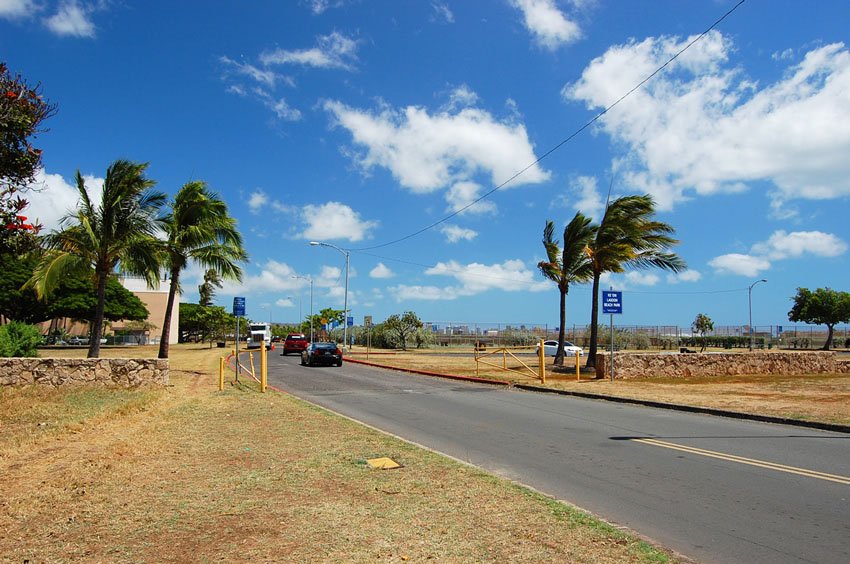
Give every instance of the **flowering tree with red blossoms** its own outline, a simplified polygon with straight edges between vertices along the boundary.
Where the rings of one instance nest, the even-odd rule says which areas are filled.
[[[29,203],[20,195],[30,187],[41,164],[42,151],[33,146],[31,139],[41,132],[41,123],[55,113],[55,107],[43,98],[40,85],[31,86],[19,75],[10,74],[5,63],[0,62],[0,253],[23,251],[32,246],[39,226],[27,222],[27,218],[22,213]]]

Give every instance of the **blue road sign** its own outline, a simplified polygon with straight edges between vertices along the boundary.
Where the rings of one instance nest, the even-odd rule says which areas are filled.
[[[347,326],[349,327],[353,327],[354,325],[354,317],[352,316],[348,316],[347,319]]]
[[[622,314],[622,291],[603,291],[602,296],[603,314]]]
[[[233,316],[245,316],[246,306],[246,301],[245,297],[234,297],[233,302]]]

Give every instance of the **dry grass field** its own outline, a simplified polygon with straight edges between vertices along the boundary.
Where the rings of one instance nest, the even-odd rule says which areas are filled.
[[[712,408],[836,424],[850,425],[850,374],[792,376],[758,375],[692,379],[666,379],[649,377],[639,380],[595,380],[593,374],[583,373],[580,382],[576,380],[573,359],[567,359],[568,373],[556,373],[552,371],[551,358],[547,358],[546,386],[551,388]],[[436,349],[417,351],[413,350],[388,354],[370,354],[368,361],[379,364],[463,376],[476,376],[476,365],[470,350],[452,352]],[[477,372],[480,377],[518,383],[537,385],[541,382],[530,375],[504,371],[482,364]],[[518,361],[507,357],[507,367],[517,371],[525,370]],[[536,370],[537,364],[534,355],[526,354],[519,357]],[[502,366],[502,355],[487,356],[491,363]],[[366,360],[365,350],[356,348],[354,358]]]
[[[40,387],[0,389],[0,536],[0,561],[110,561],[312,561],[500,561],[641,562],[671,561],[674,557],[573,508],[506,481],[374,431],[280,393],[259,394],[254,386],[227,384],[225,392],[217,392],[218,350],[183,345],[172,348],[171,385],[164,389],[118,390],[102,388],[49,389]],[[372,470],[365,460],[387,455],[404,465],[397,470]],[[152,349],[104,350],[104,356],[155,356]],[[62,351],[66,355],[82,356],[85,351]]]

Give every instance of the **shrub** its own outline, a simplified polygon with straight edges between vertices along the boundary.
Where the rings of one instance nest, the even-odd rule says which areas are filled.
[[[37,327],[16,321],[13,321],[6,325],[0,326],[0,357],[38,357],[37,348],[41,341],[40,331]]]

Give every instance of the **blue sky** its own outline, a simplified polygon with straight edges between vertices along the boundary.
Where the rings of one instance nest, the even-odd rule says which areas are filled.
[[[202,179],[223,196],[242,230],[250,257],[242,284],[226,284],[216,300],[229,308],[234,295],[246,296],[249,317],[291,322],[309,311],[309,277],[313,280],[314,308],[343,307],[344,259],[340,252],[307,244],[318,239],[351,251],[349,302],[355,322],[410,310],[431,322],[557,324],[558,291],[537,272],[544,221],[554,219],[559,234],[577,210],[599,218],[608,194],[652,193],[660,219],[674,225],[689,270],[676,277],[654,270],[607,277],[604,284],[625,292],[619,324],[689,325],[700,311],[722,325],[747,324],[747,286],[764,277],[768,282],[753,288],[753,324],[785,324],[796,287],[848,289],[848,197],[850,193],[850,53],[846,44],[850,5],[844,1],[748,0],[679,58],[592,125],[534,164],[654,71],[738,2],[726,1],[493,0],[489,1],[294,0],[289,2],[0,0],[0,53],[12,70],[42,84],[46,96],[60,108],[36,143],[44,150],[44,168],[28,214],[51,228],[75,202],[70,183],[78,168],[95,190],[112,159],[146,161],[159,189],[173,195],[185,181]],[[567,301],[568,325],[589,323],[590,287],[573,286]],[[194,267],[183,273],[184,301],[196,301],[200,272]],[[467,204],[524,170],[517,178],[468,209]]]

